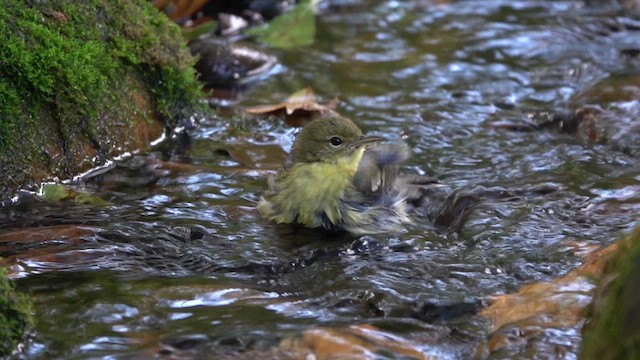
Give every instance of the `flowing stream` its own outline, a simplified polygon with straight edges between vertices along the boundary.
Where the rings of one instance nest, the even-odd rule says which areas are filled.
[[[640,211],[640,161],[636,153],[615,141],[595,143],[552,128],[526,127],[589,105],[615,113],[623,129],[632,129],[640,111],[640,15],[606,8],[592,8],[575,1],[393,1],[335,0],[321,5],[314,45],[286,50],[266,49],[281,63],[271,74],[244,93],[235,107],[277,103],[304,87],[312,87],[324,102],[338,96],[340,113],[351,118],[367,133],[408,143],[413,152],[404,172],[435,177],[452,197],[475,199],[471,207],[451,207],[454,219],[441,225],[419,210],[404,233],[356,238],[273,225],[261,219],[253,207],[267,184],[267,174],[279,168],[297,131],[276,118],[245,119],[227,126],[231,116],[204,124],[188,137],[179,136],[121,162],[111,170],[72,186],[78,191],[100,197],[104,203],[47,202],[26,198],[17,204],[0,208],[0,253],[22,290],[31,293],[35,302],[37,327],[22,357],[30,359],[149,358],[298,358],[304,342],[318,344],[317,338],[340,338],[346,342],[369,341],[352,358],[415,358],[464,359],[476,356],[495,359],[577,357],[581,327],[560,325],[543,330],[535,341],[553,346],[514,345],[509,352],[475,353],[486,340],[490,325],[478,312],[490,296],[514,292],[523,285],[558,278],[580,264],[580,249],[610,244],[638,223]],[[384,337],[398,346],[375,340]]]

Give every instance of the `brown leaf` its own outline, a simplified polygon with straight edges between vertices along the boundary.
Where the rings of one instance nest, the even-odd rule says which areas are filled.
[[[293,94],[283,102],[277,104],[249,107],[244,110],[251,114],[261,114],[279,116],[284,116],[285,123],[294,127],[299,127],[303,126],[315,116],[320,115],[325,115],[334,112],[340,101],[336,98],[332,99],[329,103],[323,105],[317,102],[315,94],[311,88],[308,87]]]
[[[180,19],[190,17],[196,13],[200,8],[208,2],[208,0],[153,0],[152,5],[158,9],[164,11],[173,21]]]

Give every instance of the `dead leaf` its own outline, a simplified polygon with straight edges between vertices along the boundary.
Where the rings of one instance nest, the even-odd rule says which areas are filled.
[[[323,105],[318,103],[314,91],[308,87],[293,94],[283,102],[277,104],[249,107],[244,110],[251,114],[259,114],[279,116],[284,116],[285,123],[294,127],[301,127],[310,121],[315,116],[322,116],[333,113],[339,104],[339,100],[335,98],[328,103]]]
[[[180,19],[187,18],[192,16],[206,4],[209,0],[152,0],[152,5],[158,9],[164,11],[169,17],[171,19],[175,21]]]

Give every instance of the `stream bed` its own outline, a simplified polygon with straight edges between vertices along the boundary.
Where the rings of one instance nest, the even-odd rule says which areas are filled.
[[[77,191],[99,197],[103,202],[45,202],[25,196],[18,203],[0,208],[0,255],[21,290],[31,293],[35,303],[37,326],[20,359],[150,358],[273,359],[318,358],[426,358],[451,359],[578,358],[581,324],[549,326],[527,342],[514,342],[506,350],[486,351],[490,322],[478,313],[492,296],[516,292],[523,285],[557,279],[581,264],[581,250],[609,245],[638,224],[640,209],[640,151],[623,140],[638,135],[640,107],[640,15],[568,1],[382,1],[336,0],[321,4],[314,45],[286,50],[265,49],[280,62],[273,72],[242,94],[231,110],[241,112],[242,107],[277,103],[308,86],[325,101],[340,98],[339,113],[353,119],[367,134],[383,136],[390,142],[406,141],[412,151],[404,172],[436,178],[453,202],[473,198],[473,206],[451,207],[452,221],[439,221],[417,210],[413,224],[398,234],[352,237],[271,224],[261,219],[253,207],[267,186],[267,176],[279,168],[297,132],[275,117],[211,120],[189,134],[171,138],[152,149],[118,162],[109,170],[71,186]],[[593,142],[571,133],[537,125],[588,106],[616,115],[620,136]],[[592,285],[575,284],[577,291],[590,292]]]

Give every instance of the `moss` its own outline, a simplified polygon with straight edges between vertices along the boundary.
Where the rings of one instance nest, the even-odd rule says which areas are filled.
[[[145,6],[135,1],[114,1],[105,3],[105,12],[112,14],[110,29],[116,30],[116,34],[112,36],[114,53],[131,65],[143,69],[142,74],[146,83],[156,85],[150,88],[156,101],[157,110],[164,119],[169,120],[169,126],[176,126],[179,119],[184,119],[203,109],[199,107],[202,91],[201,85],[196,81],[195,72],[193,68],[195,61],[186,47],[180,29],[167,19],[165,15],[161,13],[144,1]]]
[[[637,295],[640,291],[640,236],[640,227],[626,238],[620,241],[618,250],[608,259],[605,270],[605,274],[600,281],[597,293],[588,311],[590,320],[583,330],[583,341],[580,359],[640,359],[640,301]]]
[[[194,61],[177,26],[145,0],[95,0],[85,1],[63,0],[0,0],[0,36],[4,39],[0,43],[0,172],[10,175],[0,185],[0,194],[6,193],[6,188],[24,184],[37,179],[38,171],[52,176],[67,177],[87,168],[86,159],[80,160],[81,156],[103,158],[117,151],[133,150],[124,146],[122,136],[130,136],[132,123],[131,113],[139,111],[138,93],[144,93],[152,112],[146,113],[147,119],[159,118],[171,129],[195,116],[201,116],[206,110],[201,99],[201,88],[193,68]],[[115,122],[125,135],[108,131],[109,124]]]
[[[27,333],[33,326],[32,309],[32,303],[27,297],[15,291],[14,284],[5,278],[3,270],[0,267],[0,356],[4,356],[9,355],[24,338]]]
[[[0,23],[0,35],[5,39],[0,46],[0,61],[3,65],[0,71],[1,88],[12,86],[15,90],[13,96],[5,100],[3,108],[14,116],[3,116],[3,123],[8,123],[8,129],[14,128],[19,125],[36,125],[34,119],[42,106],[47,106],[69,121],[65,121],[66,134],[77,126],[82,116],[97,118],[99,106],[107,92],[108,81],[115,69],[113,62],[105,61],[106,45],[95,39],[88,39],[68,35],[67,23],[70,28],[79,23],[72,18],[65,23],[46,16],[52,10],[41,8],[27,7],[17,2],[7,2]],[[0,150],[9,145],[15,145],[9,133],[0,143]],[[29,119],[18,114],[30,115]]]

